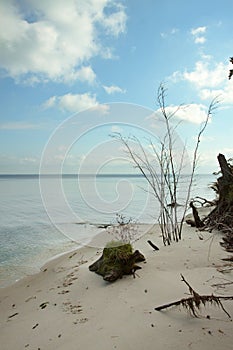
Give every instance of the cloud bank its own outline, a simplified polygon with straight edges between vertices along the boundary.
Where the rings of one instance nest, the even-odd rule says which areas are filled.
[[[104,38],[116,38],[125,31],[127,18],[123,4],[110,0],[70,0],[66,1],[58,0],[23,0],[19,2],[15,0],[0,1],[1,20],[0,25],[0,43],[1,47],[0,58],[0,68],[2,73],[13,78],[18,81],[23,81],[32,84],[40,82],[55,81],[62,82],[79,80],[91,83],[95,80],[95,74],[89,62],[91,58],[99,55],[105,58],[112,58],[111,47],[104,45]]]

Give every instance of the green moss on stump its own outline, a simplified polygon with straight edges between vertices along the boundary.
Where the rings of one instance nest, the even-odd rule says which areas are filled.
[[[108,243],[104,249],[101,257],[95,262],[89,266],[89,270],[95,272],[100,275],[102,275],[104,280],[112,282],[120,278],[124,275],[134,274],[137,269],[141,269],[142,268],[134,264],[137,262],[145,261],[145,257],[137,250],[133,253],[132,245],[129,243],[125,244],[118,241],[113,241]]]

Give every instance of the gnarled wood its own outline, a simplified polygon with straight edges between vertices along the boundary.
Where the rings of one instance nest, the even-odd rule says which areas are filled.
[[[204,219],[205,227],[210,230],[214,229],[221,230],[225,235],[221,244],[224,248],[230,252],[233,252],[233,166],[227,162],[226,158],[223,154],[219,154],[217,158],[220,166],[222,176],[217,179],[217,183],[215,185],[216,191],[218,195],[218,200],[217,200],[215,209]]]
[[[134,252],[132,252],[132,248],[130,244],[123,244],[125,245],[109,246],[105,247],[101,256],[96,262],[89,266],[89,270],[97,273],[98,274],[103,276],[103,279],[109,282],[113,282],[120,278],[124,275],[128,275],[132,274],[135,278],[135,271],[142,268],[134,263],[139,262],[145,261],[145,256],[137,250]]]
[[[192,211],[194,219],[195,226],[198,228],[200,228],[204,226],[204,224],[202,220],[200,218],[197,210],[193,203],[194,202],[190,202],[190,206],[192,209]],[[192,224],[191,225],[192,227]]]

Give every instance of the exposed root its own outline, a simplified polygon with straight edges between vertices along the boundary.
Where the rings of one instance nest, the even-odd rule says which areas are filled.
[[[210,295],[201,295],[197,293],[185,279],[183,275],[181,274],[182,281],[188,286],[189,290],[189,291],[192,296],[188,298],[183,298],[177,301],[162,305],[155,308],[156,311],[160,311],[167,308],[174,306],[178,306],[180,305],[182,306],[190,312],[194,317],[198,317],[198,313],[196,313],[200,310],[201,306],[205,306],[208,302],[212,305],[220,307],[227,315],[230,319],[232,317],[231,316],[226,310],[223,305],[221,300],[233,300],[233,296],[216,296],[212,294]]]

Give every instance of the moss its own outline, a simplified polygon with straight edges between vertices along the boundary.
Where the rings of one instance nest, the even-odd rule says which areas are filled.
[[[133,251],[132,246],[130,243],[125,244],[125,243],[117,241],[112,241],[108,243],[104,249],[104,259],[111,260],[116,260],[121,259],[124,257],[126,258],[132,255]]]
[[[112,241],[108,243],[104,249],[103,254],[103,261],[101,265],[100,267],[99,265],[99,272],[102,276],[109,272],[114,270],[122,270],[122,263],[128,264],[127,263],[128,261],[132,255],[133,252],[132,245],[128,243],[129,244],[122,243],[118,241]]]
[[[90,271],[93,271],[103,276],[104,280],[111,282],[115,281],[117,278],[121,278],[124,274],[128,275],[129,274],[134,274],[134,271],[140,268],[134,262],[144,261],[145,259],[143,255],[137,250],[134,253],[131,244],[117,241],[111,241],[104,248],[102,256],[95,262],[89,266]]]

